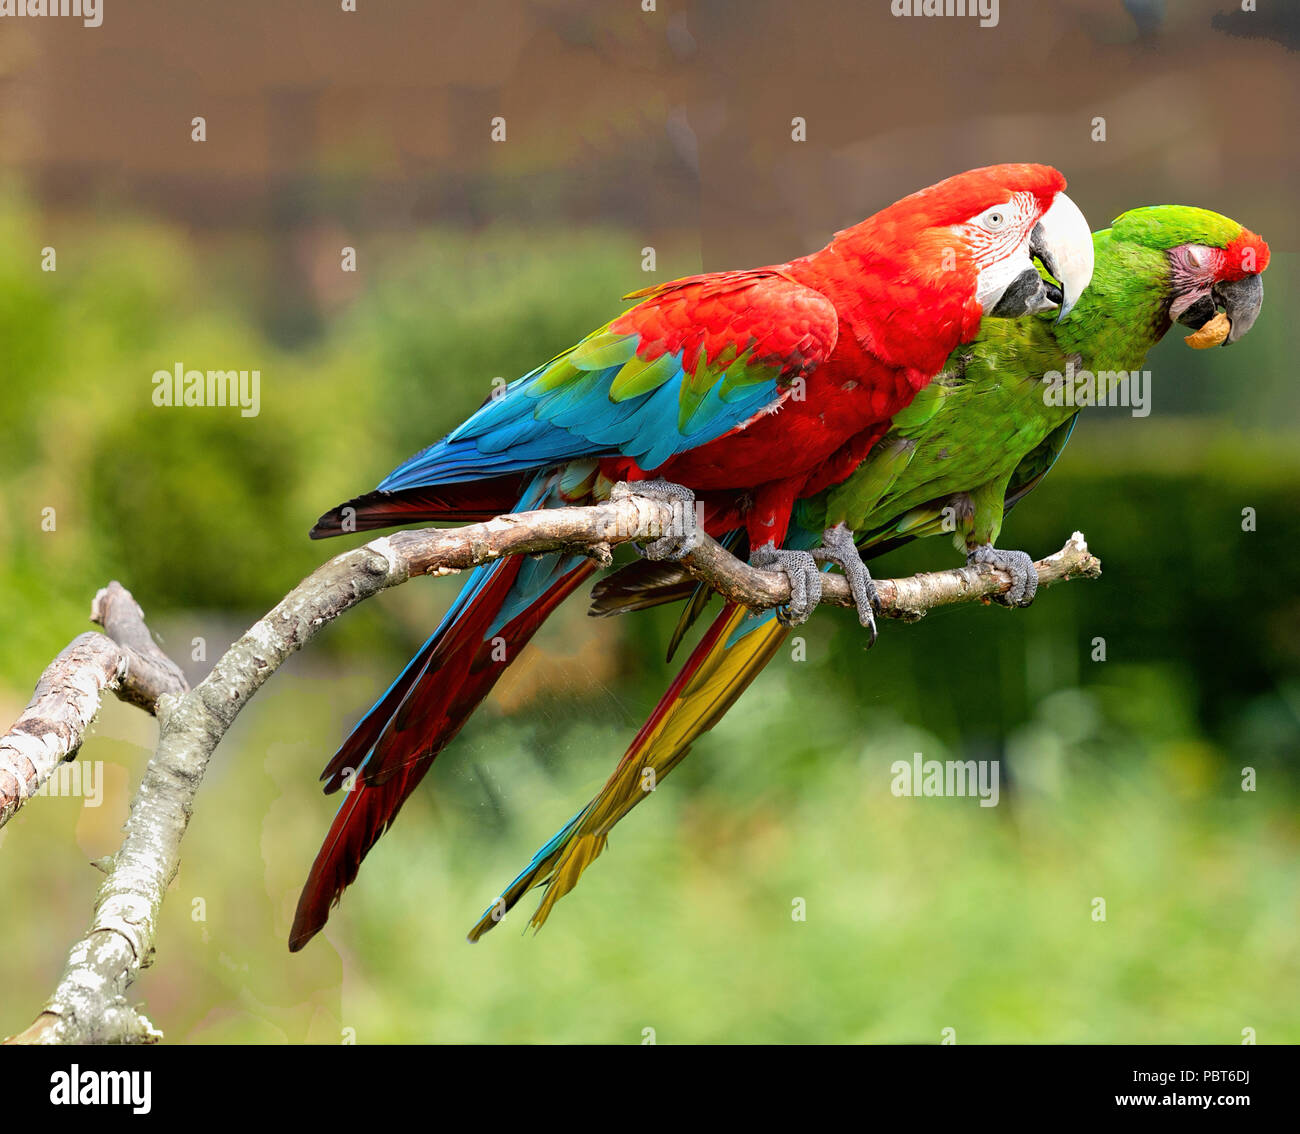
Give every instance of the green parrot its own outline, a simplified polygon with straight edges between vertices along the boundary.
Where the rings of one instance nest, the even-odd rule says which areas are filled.
[[[812,549],[831,528],[854,532],[865,559],[916,538],[948,533],[970,562],[989,562],[1010,571],[1015,582],[1003,601],[1020,607],[1032,601],[1037,582],[1029,555],[995,548],[1006,511],[1042,480],[1069,441],[1080,405],[1121,404],[1145,395],[1133,384],[1148,352],[1176,321],[1196,331],[1187,341],[1195,347],[1235,343],[1248,332],[1261,310],[1268,246],[1260,237],[1218,213],[1181,205],[1131,210],[1094,236],[1095,266],[1091,283],[1065,319],[985,320],[976,339],[953,352],[941,373],[899,414],[850,479],[798,505],[786,546]],[[756,616],[740,605],[727,603],[633,742],[602,791],[545,845],[473,928],[469,938],[476,941],[533,886],[548,886],[531,923],[537,928],[603,848],[612,827],[644,797],[651,772],[656,785],[725,714],[778,650],[789,630],[772,610]],[[676,564],[641,561],[617,572],[595,589],[592,614],[619,613],[685,597],[689,600],[673,640],[673,648],[712,595]]]

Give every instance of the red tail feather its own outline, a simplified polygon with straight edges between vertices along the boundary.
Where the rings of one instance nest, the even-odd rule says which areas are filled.
[[[510,510],[520,496],[521,480],[518,474],[480,481],[418,488],[394,493],[373,491],[343,503],[321,516],[310,532],[311,538],[316,539],[413,523],[442,521],[473,522],[486,521]]]
[[[391,823],[410,792],[418,785],[435,757],[430,753],[415,763],[407,765],[400,777],[391,778],[383,785],[372,787],[358,782],[349,793],[335,817],[299,899],[289,940],[289,950],[298,951],[322,928],[344,888],[355,880],[362,859]]]
[[[398,811],[433,763],[550,613],[595,570],[595,564],[586,560],[565,573],[521,613],[491,636],[487,635],[526,560],[518,555],[500,563],[481,590],[445,632],[431,640],[339,750],[326,769],[327,792],[345,785],[349,769],[364,767],[351,786],[312,867],[299,901],[290,937],[290,950],[300,949],[324,926],[333,905],[357,875],[362,859],[397,816]],[[505,662],[494,658],[494,637],[506,642]]]

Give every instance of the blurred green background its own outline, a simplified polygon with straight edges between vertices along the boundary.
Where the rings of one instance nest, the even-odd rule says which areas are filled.
[[[454,580],[416,580],[345,616],[262,689],[213,757],[159,930],[157,961],[135,990],[173,1042],[643,1042],[881,1042],[1052,1042],[1227,1043],[1299,1041],[1300,779],[1300,421],[1289,332],[1298,274],[1292,204],[1278,186],[1297,160],[1264,93],[1295,84],[1280,44],[1173,20],[1154,44],[1114,4],[1067,4],[978,41],[1012,57],[1046,41],[1059,105],[1012,119],[1018,91],[989,73],[977,99],[955,73],[887,124],[842,102],[872,49],[882,67],[972,34],[943,23],[904,42],[897,23],[847,4],[795,18],[774,4],[737,35],[759,53],[780,40],[838,45],[802,103],[827,108],[807,151],[781,150],[793,109],[757,81],[728,90],[720,5],[663,5],[659,25],[589,5],[509,4],[448,24],[428,51],[471,77],[392,75],[427,12],[402,2],[354,30],[259,25],[255,7],[233,5],[233,26],[275,40],[296,30],[356,59],[348,72],[296,57],[285,66],[365,94],[343,127],[334,102],[305,111],[268,69],[260,124],[210,65],[233,47],[198,13],[165,85],[170,130],[183,140],[195,104],[210,112],[219,179],[154,129],[157,103],[121,72],[166,25],[165,7],[145,4],[96,42],[45,29],[2,70],[9,85],[99,69],[130,95],[117,111],[78,103],[79,125],[53,111],[0,179],[0,371],[5,397],[0,543],[0,715],[17,716],[44,664],[83,628],[92,594],[111,577],[132,589],[167,649],[196,681],[233,638],[340,544],[309,543],[311,520],[464,418],[499,376],[516,377],[610,316],[655,246],[655,279],[794,256],[906,190],[967,165],[1023,157],[1058,163],[1097,226],[1126,207],[1172,200],[1227,211],[1273,243],[1263,316],[1232,351],[1189,352],[1176,332],[1152,354],[1154,412],[1140,421],[1120,409],[1089,411],[1059,466],[1008,521],[1001,543],[1045,555],[1080,527],[1105,565],[1103,579],[1046,590],[1030,611],[952,607],[911,626],[888,622],[870,655],[849,612],[821,611],[804,631],[806,661],[782,653],[729,717],[616,833],[609,850],[534,940],[522,909],[474,948],[463,933],[536,848],[600,785],[674,671],[662,659],[676,611],[590,621],[576,598],[553,619],[407,805],[320,938],[294,957],[284,948],[293,902],[335,806],[315,788],[322,764],[452,601]],[[34,1017],[88,918],[100,875],[87,862],[111,852],[156,731],[151,718],[111,701],[80,758],[103,763],[104,800],[36,799],[0,832],[2,1035]],[[151,374],[175,364],[262,370],[261,413],[153,407]],[[894,798],[889,766],[912,756],[1001,760],[1002,802]],[[1210,102],[1152,140],[1150,83],[1191,94],[1234,81],[1258,88],[1261,119],[1250,138],[1215,122]],[[884,576],[955,565],[952,548],[938,541],[901,550],[878,564]],[[1184,51],[1213,33],[1215,83],[1184,72]],[[507,114],[519,143],[490,151],[487,112]],[[1110,113],[1116,148],[1094,146],[1087,122]],[[337,272],[342,244],[359,248],[357,276]],[[58,248],[58,272],[38,270],[43,246]],[[314,124],[295,150],[295,114]]]

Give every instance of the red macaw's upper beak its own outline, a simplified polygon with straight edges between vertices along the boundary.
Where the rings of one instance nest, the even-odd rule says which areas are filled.
[[[984,304],[986,317],[1011,318],[1059,308],[1058,322],[1065,318],[1091,280],[1094,262],[1093,240],[1087,221],[1075,203],[1064,192],[1056,193],[1053,203],[1036,223],[1013,263],[1021,268],[998,296],[991,296]],[[1032,262],[1036,257],[1057,283],[1046,282]]]
[[[1036,257],[1060,286],[1058,323],[1067,316],[1091,281],[1094,265],[1094,243],[1087,221],[1078,206],[1064,193],[1058,193],[1052,205],[1034,228],[1030,240],[1030,254]]]

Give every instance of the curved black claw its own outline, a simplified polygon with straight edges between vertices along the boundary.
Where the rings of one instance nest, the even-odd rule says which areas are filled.
[[[750,562],[755,567],[778,570],[786,575],[790,583],[791,597],[788,603],[776,611],[778,619],[783,625],[794,626],[806,622],[820,601],[822,592],[822,574],[814,556],[809,551],[777,550],[771,542],[753,551]]]
[[[857,549],[853,533],[841,522],[824,532],[822,547],[813,553],[815,557],[839,566],[848,580],[861,625],[869,631],[868,649],[874,644],[877,637],[876,613],[879,609],[879,599],[876,587]]]
[[[1008,606],[1027,607],[1033,602],[1038,585],[1038,578],[1033,559],[1026,552],[995,549],[991,544],[985,544],[969,552],[967,558],[968,565],[986,563],[1008,572],[1014,580],[1012,587],[1004,594],[992,596],[994,602]]]
[[[679,560],[699,546],[701,538],[694,493],[686,487],[661,479],[615,484],[611,492],[611,500],[637,494],[672,505],[672,518],[669,529],[663,537],[637,547],[638,553],[649,560]]]

